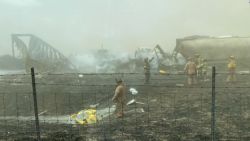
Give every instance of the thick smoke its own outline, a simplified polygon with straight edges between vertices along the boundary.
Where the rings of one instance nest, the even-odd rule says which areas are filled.
[[[94,52],[86,54],[81,54],[75,55],[70,57],[70,61],[75,65],[78,70],[78,71],[88,73],[110,73],[119,72],[119,70],[123,69],[123,72],[129,72],[134,71],[133,64],[133,59],[134,61],[133,54],[124,53],[120,54],[119,54],[115,52],[104,49],[101,49]]]
[[[131,54],[124,52],[125,53],[116,52],[112,50],[101,49],[96,51],[92,53],[75,55],[70,57],[71,62],[75,65],[78,71],[88,73],[109,73],[126,72],[124,73],[131,72],[139,72],[139,73],[143,72],[144,59],[147,58],[152,61],[150,62],[151,66],[151,71],[154,72],[158,72],[159,70],[159,65],[162,64],[169,66],[174,64],[173,60],[165,59],[163,57],[160,53],[156,53],[154,49],[148,48],[139,48],[133,53],[129,53]],[[167,53],[170,54],[172,53]]]

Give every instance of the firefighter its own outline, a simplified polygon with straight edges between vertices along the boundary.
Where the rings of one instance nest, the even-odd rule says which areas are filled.
[[[115,93],[112,99],[112,100],[116,105],[115,114],[117,118],[120,118],[124,116],[124,111],[126,104],[125,105],[126,101],[126,94],[127,92],[126,87],[122,80],[120,79],[118,80],[116,80],[117,85],[115,89]]]
[[[203,68],[202,63],[202,59],[200,55],[199,54],[195,54],[195,62],[197,70],[197,76],[199,79],[202,78],[202,66]]]
[[[202,73],[203,81],[208,81],[207,76],[207,70],[208,68],[207,63],[207,59],[202,59],[202,65],[201,63],[202,69]]]
[[[148,84],[150,80],[150,68],[151,70],[150,64],[154,58],[152,57],[150,60],[147,58],[144,59],[144,67],[145,81],[145,82],[143,83]]]
[[[192,85],[197,83],[196,77],[197,71],[196,65],[194,61],[193,62],[193,58],[189,57],[188,60],[188,61],[185,66],[184,70],[188,77],[188,85]]]
[[[195,59],[194,57],[195,60],[194,61],[196,65],[200,62],[199,61],[200,55],[198,54],[196,54],[194,55]]]
[[[228,66],[227,64],[228,72],[227,82],[235,82],[236,80],[236,71],[235,73],[236,69],[236,61],[234,56],[230,56],[229,59]]]

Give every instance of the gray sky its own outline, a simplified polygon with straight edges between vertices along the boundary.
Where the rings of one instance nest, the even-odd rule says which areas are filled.
[[[0,30],[0,54],[11,54],[11,47],[10,34],[15,33],[29,33],[34,34],[40,37],[62,52],[66,55],[78,53],[79,55],[87,50],[99,49],[103,43],[104,48],[131,52],[140,47],[154,47],[157,43],[167,50],[172,50],[175,45],[175,39],[191,35],[207,35],[216,36],[225,35],[250,36],[250,4],[248,0],[0,0]]]

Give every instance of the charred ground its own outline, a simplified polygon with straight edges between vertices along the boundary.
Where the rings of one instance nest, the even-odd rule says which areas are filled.
[[[40,117],[42,140],[46,141],[63,140],[70,140],[74,141],[87,140],[116,140],[114,141],[124,140],[159,141],[157,140],[176,141],[196,140],[199,141],[210,140],[211,110],[211,81],[201,83],[191,87],[179,85],[177,84],[185,84],[186,77],[182,74],[156,75],[152,76],[151,84],[145,85],[143,83],[144,76],[141,74],[86,74],[80,77],[76,74],[60,74],[56,75],[36,75],[39,113],[46,111],[42,116],[55,117],[59,118],[51,118],[51,123],[45,122]],[[249,75],[238,75],[238,82],[234,84],[227,84],[225,81],[227,75],[219,72],[216,76],[216,135],[219,140],[250,140],[249,136],[250,126],[247,124],[250,118],[249,103],[250,97],[249,92]],[[1,77],[1,100],[0,104],[1,110],[0,114],[2,118],[0,124],[1,136],[1,140],[35,140],[35,128],[33,120],[23,121],[22,117],[29,116],[33,116],[33,107],[31,83],[31,79],[29,75],[10,75]],[[83,126],[81,125],[72,125],[60,122],[62,116],[69,115],[89,107],[89,105],[99,103],[98,109],[106,108],[113,105],[111,99],[115,86],[114,79],[122,76],[128,88],[132,87],[137,89],[140,93],[136,96],[136,100],[145,104],[135,104],[127,106],[125,118],[120,119],[116,119],[112,114],[94,125]],[[135,98],[128,92],[128,100]],[[16,117],[12,119],[8,117]]]

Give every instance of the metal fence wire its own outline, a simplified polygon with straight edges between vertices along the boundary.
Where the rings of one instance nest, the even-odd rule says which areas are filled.
[[[0,141],[10,141],[43,140],[50,141],[54,140],[77,141],[103,140],[110,141],[179,141],[250,141],[250,113],[249,74],[237,74],[237,81],[233,83],[226,83],[227,73],[222,73],[213,71],[215,72],[209,75],[210,80],[206,81],[200,80],[198,84],[189,87],[186,82],[187,77],[183,74],[169,74],[165,75],[153,74],[151,76],[150,84],[144,84],[144,74],[132,73],[96,74],[73,73],[59,74],[34,74],[34,80],[32,81],[31,74],[0,75]],[[116,118],[113,113],[115,109],[111,100],[116,86],[115,78],[122,78],[128,90],[127,97],[127,102],[136,101],[131,104],[126,105],[124,118]],[[72,119],[72,115],[77,113],[82,110],[87,110],[92,109],[96,110],[97,122],[93,123],[81,124]],[[128,91],[131,87],[138,91],[138,95],[133,95]],[[34,89],[36,92],[35,94],[36,100],[34,98]]]

